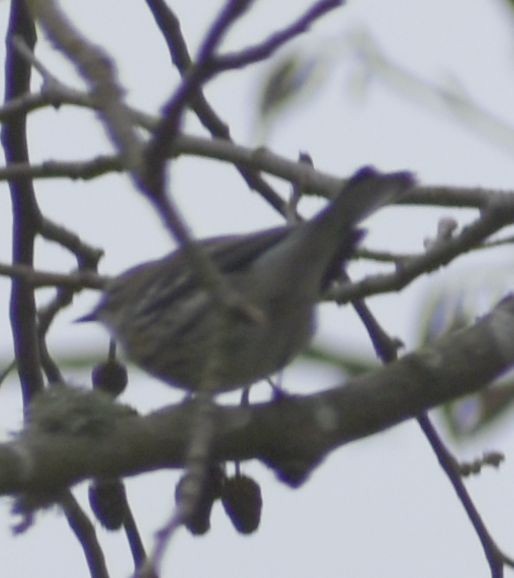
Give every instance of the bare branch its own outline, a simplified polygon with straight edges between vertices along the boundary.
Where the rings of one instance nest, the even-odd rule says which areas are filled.
[[[61,80],[57,80],[51,84],[43,86],[40,93],[32,94],[28,92],[15,98],[11,99],[0,107],[0,122],[3,122],[22,113],[26,113],[50,106],[57,108],[64,105],[72,105],[97,111],[102,107],[92,95],[76,89],[65,84]],[[157,123],[157,118],[140,111],[133,108],[127,107],[127,112],[131,118],[131,123],[137,125],[150,131],[154,129]]]
[[[0,264],[0,275],[7,276],[16,279],[21,279],[33,287],[37,288],[44,287],[67,287],[74,290],[87,289],[100,289],[104,287],[108,279],[93,272],[85,271],[79,273],[65,274],[36,270],[30,266],[18,264],[12,265]]]
[[[514,298],[510,295],[490,313],[468,328],[454,333],[417,352],[411,353],[382,369],[349,381],[343,385],[314,395],[284,398],[280,403],[270,402],[244,407],[215,406],[215,429],[213,443],[213,458],[219,461],[258,459],[274,469],[281,479],[292,485],[299,485],[329,453],[344,444],[382,430],[440,404],[485,387],[514,364]],[[86,478],[124,476],[166,467],[182,467],[190,439],[190,425],[196,410],[194,400],[163,409],[141,418],[118,404],[98,412],[95,403],[90,410],[94,422],[69,423],[70,410],[54,388],[55,403],[50,410],[52,432],[45,430],[44,423],[36,424],[17,440],[0,445],[0,494],[66,487]],[[81,397],[88,403],[86,393],[71,389],[68,395]],[[475,363],[468,363],[471,355]]]
[[[33,288],[22,279],[13,280],[11,292],[10,312],[17,365],[22,390],[24,405],[28,405],[34,395],[43,389],[43,380],[39,364],[40,360],[37,335],[36,308]],[[34,246],[39,216],[39,209],[31,179],[26,176],[9,182],[13,212],[13,263],[32,268],[34,256]],[[32,48],[36,41],[36,31],[31,17],[23,2],[12,2],[7,38],[5,97],[6,102],[29,91],[32,67],[21,57],[11,41],[15,37],[24,39],[25,43]],[[29,162],[29,156],[26,135],[26,117],[22,115],[10,119],[2,127],[2,140],[7,164]]]
[[[104,156],[99,156],[91,160],[85,161],[45,161],[40,164],[18,163],[13,163],[4,168],[0,168],[0,180],[9,180],[14,181],[22,178],[41,179],[64,178],[74,180],[89,180],[114,172],[119,172],[123,171],[123,166],[121,158],[116,155]]]
[[[169,50],[172,59],[183,78],[193,64],[184,38],[182,34],[179,21],[169,6],[162,0],[147,0],[148,5],[163,35]],[[214,136],[231,142],[230,130],[228,124],[222,120],[208,102],[200,86],[196,95],[191,101],[191,107],[207,130]],[[285,205],[283,201],[271,186],[255,171],[237,164],[236,167],[250,188],[255,190],[281,214],[285,214]]]
[[[241,68],[261,61],[267,59],[288,42],[299,35],[308,31],[312,24],[328,12],[340,7],[344,4],[343,0],[321,0],[308,9],[301,17],[282,30],[273,34],[267,39],[256,45],[239,51],[216,56],[215,60],[214,67],[217,72]]]
[[[511,223],[513,219],[512,207],[508,204],[504,210],[493,208],[484,212],[476,221],[464,228],[460,234],[444,242],[437,243],[423,255],[400,264],[394,273],[370,276],[349,286],[341,286],[328,293],[328,297],[342,303],[348,302],[356,297],[361,297],[384,292],[399,291],[408,285],[411,281],[420,276],[435,270],[447,264],[456,257],[472,249],[488,237],[506,225]]]
[[[132,125],[130,116],[123,102],[123,93],[116,78],[115,66],[105,52],[93,44],[77,30],[56,5],[55,0],[29,0],[28,5],[35,16],[40,22],[56,48],[68,57],[79,73],[88,83],[91,87],[93,97],[98,104],[108,133],[116,148],[120,150],[124,164],[136,178],[140,167],[142,147],[138,136]]]
[[[174,149],[169,156],[187,155],[219,160],[267,173],[302,187],[303,193],[307,195],[317,195],[329,198],[334,197],[347,180],[327,173],[298,161],[293,161],[263,148],[254,149],[235,144],[219,138],[210,139],[189,135],[182,135],[176,138]],[[423,185],[415,188],[413,193],[406,195],[401,203],[407,205],[457,207],[460,208],[483,208],[490,204],[503,203],[507,205],[513,202],[514,191],[473,187]],[[28,177],[35,178],[67,178],[88,180],[112,172],[123,170],[122,162],[117,155],[104,155],[88,161],[47,161],[38,165],[29,165],[25,163],[15,163],[0,170],[0,180]]]
[[[455,459],[443,443],[426,414],[418,418],[418,420],[424,433],[435,452],[440,465],[450,481],[472,524],[480,541],[491,570],[491,578],[501,578],[503,575],[503,565],[506,559],[505,555],[500,551],[497,545],[494,541],[462,480],[457,463]]]
[[[215,52],[228,30],[234,23],[249,7],[253,0],[226,0],[225,5],[210,27],[200,48],[197,61],[188,71],[179,87],[163,107],[163,115],[147,148],[145,172],[145,180],[148,184],[150,196],[154,196],[154,202],[164,195],[164,164],[167,157],[167,151],[174,145],[174,140],[178,134],[180,121],[184,110],[195,96],[203,83],[213,74],[212,61]]]
[[[456,460],[444,443],[430,419],[427,412],[422,412],[416,419],[445,473],[453,487],[482,545],[483,550],[491,570],[491,575],[501,577],[503,570],[504,556],[500,551],[488,529],[481,517],[462,479],[461,472]],[[399,341],[391,338],[382,328],[363,300],[359,299],[351,302],[366,328],[379,358],[386,364],[391,363],[397,359]]]
[[[104,555],[97,538],[94,526],[85,514],[71,492],[66,492],[60,503],[66,515],[67,520],[70,527],[77,538],[83,549],[92,578],[109,578],[109,574],[107,568]]]

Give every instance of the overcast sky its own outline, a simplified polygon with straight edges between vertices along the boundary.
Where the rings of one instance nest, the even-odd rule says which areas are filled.
[[[356,54],[356,39],[368,33],[384,55],[425,82],[454,89],[506,123],[514,126],[514,21],[501,0],[411,1],[407,0],[360,0],[328,16],[290,47],[307,58],[323,53],[327,63],[320,78],[320,90],[301,100],[271,128],[264,143],[275,151],[295,160],[301,150],[309,151],[317,167],[343,177],[367,163],[384,170],[411,169],[423,183],[474,185],[512,189],[514,178],[513,150],[495,134],[481,134],[473,123],[455,120],[445,108],[374,79],[364,88]],[[262,527],[253,537],[242,537],[235,532],[220,507],[216,507],[208,537],[196,539],[181,531],[167,555],[165,576],[192,578],[211,575],[229,578],[279,576],[338,578],[488,576],[483,554],[460,505],[415,423],[408,423],[335,452],[302,488],[293,491],[277,482],[271,473],[252,463],[243,467],[262,485],[264,504]],[[45,213],[106,250],[101,272],[112,274],[142,260],[167,252],[170,242],[155,213],[131,190],[127,178],[108,177],[85,183],[37,182],[38,198]],[[86,3],[62,0],[61,4],[77,25],[114,56],[130,103],[154,114],[178,81],[169,64],[167,53],[143,2],[111,0]],[[281,222],[257,195],[249,194],[239,176],[226,165],[182,158],[174,167],[171,180],[173,193],[197,236],[255,229]],[[80,549],[57,510],[39,514],[35,526],[16,540],[10,533],[9,503],[0,503],[0,545],[5,576],[88,576]],[[32,159],[86,159],[110,148],[100,127],[88,113],[65,109],[35,114],[29,131]],[[412,348],[417,344],[420,312],[425,301],[445,284],[457,285],[463,279],[478,292],[489,280],[487,265],[464,259],[458,267],[417,283],[400,295],[370,302],[386,328]],[[211,102],[229,124],[236,141],[251,147],[259,144],[256,95],[270,67],[269,63],[213,81],[206,92]],[[489,470],[468,485],[498,544],[514,556],[514,467],[509,459],[499,472]],[[448,212],[388,208],[370,222],[370,245],[385,243],[408,252],[421,250],[423,239],[434,234],[438,217]],[[128,493],[147,546],[171,507],[176,474],[167,472],[143,476],[128,483]],[[261,39],[305,9],[310,2],[261,0],[232,32],[225,46],[233,49]],[[91,292],[61,318],[51,335],[50,344],[55,354],[104,350],[107,342],[104,331],[70,324],[97,299]],[[349,310],[325,309],[318,342],[372,353],[364,332]],[[176,0],[172,3],[191,46],[196,47],[221,2]],[[177,400],[175,392],[136,373],[123,399],[142,411]],[[341,378],[334,371],[299,363],[285,375],[285,387],[301,394],[313,384],[329,386]],[[491,447],[512,454],[514,437],[507,417],[496,429],[457,450],[461,456],[474,457]],[[123,536],[98,529],[113,578],[130,575],[130,557]],[[14,377],[0,391],[0,420],[5,434],[21,424],[21,409]],[[0,263],[10,260],[10,207],[7,187],[0,183]],[[7,361],[12,351],[8,322],[8,283],[0,278],[0,356]],[[42,39],[37,55],[64,81],[81,86],[67,64]],[[66,271],[73,261],[59,249],[42,244],[37,247],[38,267]],[[88,374],[69,369],[69,379],[76,384],[87,382]],[[9,2],[0,3],[0,27],[5,28]],[[494,267],[506,267],[509,257],[505,252],[494,260]],[[187,123],[187,130],[203,134],[194,120]],[[76,495],[85,497],[86,486],[81,486]],[[470,215],[453,213],[456,219],[465,219]],[[276,184],[287,195],[287,186]],[[306,213],[315,203],[306,203]]]

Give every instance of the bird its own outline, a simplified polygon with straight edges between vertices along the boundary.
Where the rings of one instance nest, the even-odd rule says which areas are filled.
[[[79,321],[97,321],[104,325],[129,359],[150,374],[170,385],[194,394],[204,390],[214,394],[244,388],[281,370],[307,346],[315,330],[316,308],[325,291],[355,250],[364,233],[358,226],[361,221],[379,208],[404,196],[414,185],[414,176],[408,171],[382,173],[371,167],[365,167],[355,173],[328,204],[309,220],[250,233],[208,238],[196,241],[243,304],[258,312],[257,316],[245,315],[240,308],[223,307],[214,299],[207,285],[199,278],[184,249],[180,248],[162,258],[133,267],[108,281],[96,307]]]

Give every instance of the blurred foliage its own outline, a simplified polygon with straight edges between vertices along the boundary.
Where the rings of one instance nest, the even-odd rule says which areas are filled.
[[[512,281],[510,277],[511,266],[506,265],[487,268],[481,267],[478,275],[476,266],[443,284],[433,281],[420,302],[417,331],[419,346],[425,345],[446,334],[454,332],[475,322],[478,316],[491,309],[507,292]],[[452,436],[459,441],[486,432],[514,408],[514,370],[487,388],[473,395],[451,402],[441,408],[442,418]],[[303,355],[304,359],[338,368],[349,378],[378,367],[378,362],[373,355],[365,355],[346,351],[336,352],[324,348],[312,346]]]
[[[322,88],[325,77],[325,73],[327,63],[322,54],[314,52],[308,55],[297,52],[293,52],[278,60],[275,60],[267,70],[261,84],[257,110],[259,127],[260,131],[266,134],[274,123],[287,111],[301,100],[305,100],[311,97]]]
[[[329,365],[340,369],[346,376],[351,377],[357,376],[365,372],[375,369],[379,366],[375,356],[349,352],[335,352],[325,348],[311,345],[302,355],[302,358],[308,361]]]
[[[454,332],[473,323],[479,315],[493,307],[505,293],[508,282],[506,273],[510,269],[498,267],[489,271],[481,270],[478,277],[474,268],[468,275],[461,275],[457,284],[442,286],[424,298],[419,333],[421,345],[431,342],[440,336]],[[510,372],[502,378],[476,394],[451,402],[442,408],[443,418],[451,434],[457,439],[463,440],[486,431],[496,424],[506,414],[512,410],[514,399],[514,372]]]

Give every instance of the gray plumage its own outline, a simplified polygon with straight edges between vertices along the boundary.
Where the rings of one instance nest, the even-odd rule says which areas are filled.
[[[364,218],[381,206],[395,200],[413,186],[413,177],[407,172],[381,174],[369,167],[357,173],[327,207],[310,220],[293,226],[280,227],[250,234],[211,238],[199,242],[236,292],[250,305],[262,314],[260,321],[250,319],[239,311],[217,306],[193,273],[184,253],[180,249],[161,259],[136,266],[115,278],[108,284],[98,305],[84,320],[98,320],[104,324],[134,363],[171,385],[192,391],[207,387],[216,392],[243,387],[280,370],[308,344],[314,330],[315,307],[327,286],[345,261],[351,256],[362,234],[356,227]]]

